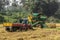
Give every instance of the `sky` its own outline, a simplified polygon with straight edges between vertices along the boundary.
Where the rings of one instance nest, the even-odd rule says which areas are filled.
[[[13,0],[9,0],[10,2],[10,4],[5,6],[5,8],[10,7],[8,6],[12,6]],[[24,4],[21,3],[20,5],[21,0],[15,0],[18,1],[18,5],[20,6]]]
[[[18,1],[19,6],[21,1],[21,0],[15,0]],[[11,1],[10,6],[13,2],[13,0],[9,0]],[[21,5],[22,5],[22,4],[21,3]]]
[[[57,1],[60,2],[60,0]]]
[[[12,2],[13,2],[13,0],[9,0]],[[20,0],[15,0],[18,1],[22,1]]]

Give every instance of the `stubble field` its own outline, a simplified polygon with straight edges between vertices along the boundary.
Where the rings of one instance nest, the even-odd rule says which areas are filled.
[[[35,30],[31,30],[20,32],[9,32],[5,31],[5,29],[2,25],[1,23],[0,28],[0,40],[60,40],[60,28],[51,28],[53,29],[49,28],[42,28],[44,29],[39,28],[35,28]],[[59,24],[56,25],[59,26]]]

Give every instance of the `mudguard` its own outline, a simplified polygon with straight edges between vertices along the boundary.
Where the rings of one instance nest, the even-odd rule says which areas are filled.
[[[9,27],[7,26],[12,27],[12,23],[3,23],[4,28],[5,27]]]

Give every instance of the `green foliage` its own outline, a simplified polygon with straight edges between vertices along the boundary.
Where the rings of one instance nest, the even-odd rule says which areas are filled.
[[[0,22],[1,24],[4,20],[4,18],[1,14],[0,16]]]
[[[13,22],[14,23],[14,22],[17,22],[19,18],[22,17],[22,18],[28,17],[28,15],[32,12],[32,10],[36,6],[34,5],[37,2],[41,0],[26,0],[26,2],[24,2],[24,4],[23,4],[24,6],[23,7],[20,7],[20,6],[18,7],[18,5],[16,5],[16,3],[11,4],[14,6],[11,8],[11,10],[8,9],[8,10],[6,10],[6,12],[0,12],[0,22],[3,22],[4,21],[4,22]],[[54,18],[51,17],[50,19],[48,19],[49,22],[51,22],[55,20]],[[3,5],[2,5],[2,2],[0,2],[0,11]],[[60,22],[60,21],[56,20],[55,22]],[[46,0],[46,2],[49,2]],[[24,0],[25,1],[25,0]],[[45,0],[44,0],[45,1]]]
[[[20,17],[24,18],[28,16],[30,14],[28,12],[24,13],[25,12],[6,12],[6,15],[4,15],[0,14],[1,18],[0,17],[0,22],[12,22],[13,23],[18,22],[18,21]],[[1,21],[2,20],[4,21]]]

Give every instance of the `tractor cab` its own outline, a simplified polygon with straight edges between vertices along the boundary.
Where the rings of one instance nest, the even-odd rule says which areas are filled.
[[[41,25],[41,28],[46,27],[45,24],[45,22],[47,18],[44,14],[35,13],[31,14],[33,15],[32,21],[32,25],[35,26],[39,24]]]
[[[23,24],[28,24],[28,18],[23,18],[23,22],[22,20]]]

